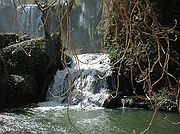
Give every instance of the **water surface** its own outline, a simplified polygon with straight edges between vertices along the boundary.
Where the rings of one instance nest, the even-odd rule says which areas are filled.
[[[69,108],[69,115],[70,119],[74,126],[78,128],[83,134],[128,134],[133,133],[133,130],[136,130],[137,133],[139,133],[147,127],[153,113],[152,111],[148,111],[140,109],[125,109],[109,110],[101,108],[93,108],[84,110],[80,108],[74,107]],[[0,133],[25,134],[25,133],[36,134],[36,133],[41,134],[41,133],[46,134],[52,134],[56,133],[63,134],[76,134],[78,133],[72,126],[69,121],[67,113],[67,108],[62,106],[55,107],[42,107],[31,109],[18,110],[12,113],[0,113]],[[171,113],[158,112],[150,130],[146,134],[168,134],[172,133],[175,134],[179,134],[180,130],[180,125],[174,125],[168,121],[163,118],[167,115],[167,119],[170,119],[171,121],[178,122],[180,118],[179,114]]]

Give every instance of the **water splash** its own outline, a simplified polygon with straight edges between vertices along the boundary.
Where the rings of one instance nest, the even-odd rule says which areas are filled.
[[[122,109],[126,109],[128,104],[128,97],[127,99],[125,95],[124,98],[121,99],[122,107]]]
[[[83,105],[83,107],[102,106],[103,103],[108,94],[109,89],[107,81],[107,77],[111,75],[112,75],[112,73],[110,69],[108,56],[105,54],[81,54],[83,55],[78,55],[79,62],[78,63],[77,58],[73,58],[73,64],[72,68],[62,70],[57,72],[54,78],[54,82],[49,90],[48,99],[49,101],[53,101],[57,103],[65,103],[67,100],[67,92],[68,94],[71,99],[71,104],[74,105]],[[72,87],[70,94],[68,88],[70,80],[72,83],[71,87]]]

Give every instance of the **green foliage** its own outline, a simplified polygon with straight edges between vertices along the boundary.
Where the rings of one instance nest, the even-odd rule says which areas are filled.
[[[103,30],[104,46],[109,54],[109,57],[113,66],[118,70],[118,75],[133,76],[138,83],[142,83],[146,95],[149,100],[155,98],[159,90],[163,91],[165,87],[176,87],[179,81],[180,75],[177,70],[179,70],[179,61],[180,63],[178,52],[178,42],[176,42],[176,33],[174,32],[177,25],[177,23],[172,24],[170,28],[164,27],[160,24],[159,19],[153,7],[157,7],[154,3],[148,0],[139,0],[135,1],[131,0],[130,1],[122,0],[113,0],[110,2],[107,0],[105,0],[104,4],[103,19]],[[173,90],[169,90],[172,94]],[[174,91],[177,92],[177,87]]]
[[[159,91],[158,95],[157,93],[158,96],[158,106],[160,110],[169,111],[177,111],[176,99],[174,95],[172,94],[172,90],[174,90],[176,89],[171,87],[169,88],[166,87]]]

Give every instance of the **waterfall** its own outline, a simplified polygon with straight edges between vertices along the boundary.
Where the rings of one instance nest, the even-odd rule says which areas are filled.
[[[35,4],[23,4],[25,5],[21,5],[17,7],[17,19],[18,33],[21,35],[38,36],[42,36],[43,34],[43,24],[41,20],[42,14],[40,10],[39,10]]]
[[[99,21],[100,23],[101,14],[101,10],[100,4],[101,6],[101,0],[80,0],[80,2],[79,3],[75,3],[72,9],[72,14],[71,18],[72,22],[72,40],[75,48],[80,50],[81,53],[94,52],[101,52],[101,45],[98,27]],[[17,5],[15,7],[12,2],[11,2],[10,6],[6,1],[6,5],[4,5],[2,9],[0,7],[0,32],[14,32],[20,35],[20,36],[27,35],[33,37],[39,37],[44,35],[43,25],[41,20],[42,14],[40,10],[38,9],[36,4],[23,4],[27,2],[26,1],[20,0],[22,4],[19,4],[18,0],[16,0]],[[54,32],[58,31],[59,23],[57,19],[57,6],[53,5],[50,10],[50,12],[48,18],[48,24],[49,32]],[[64,4],[62,0],[62,4]]]
[[[53,84],[51,86],[48,93],[47,98],[50,102],[55,102],[60,104],[62,103],[66,104],[67,100],[67,93],[69,92],[68,85],[71,80],[72,84],[73,85],[69,85],[72,87],[71,91],[68,95],[70,98],[70,104],[75,105],[82,105],[83,107],[94,106],[102,106],[103,103],[108,94],[109,88],[109,86],[107,82],[107,77],[111,76],[112,72],[109,65],[109,59],[107,55],[108,54],[102,54],[98,53],[100,54],[84,54],[78,55],[78,59],[79,61],[78,63],[77,58],[73,58],[72,63],[73,61],[73,64],[71,68],[65,69],[57,72],[54,78]]]
[[[99,35],[99,30],[98,26],[100,22],[101,14],[101,0],[81,0],[81,3],[79,4],[74,4],[74,6],[72,10],[72,25],[73,29],[72,33],[72,37],[75,47],[81,50],[81,53],[94,52],[100,52],[100,47],[101,49]]]
[[[36,4],[22,4],[17,7],[17,25],[17,33],[20,35],[27,35],[33,37],[39,37],[44,35],[44,28],[43,23],[41,19],[42,17],[42,13],[39,8],[38,8]],[[58,27],[58,23],[56,14],[56,10],[57,10],[55,6],[51,6],[51,7],[48,14],[48,28],[49,32],[54,32],[56,31]]]

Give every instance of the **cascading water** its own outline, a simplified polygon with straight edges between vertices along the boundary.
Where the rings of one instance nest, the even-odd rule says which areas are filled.
[[[101,0],[81,0],[81,2],[79,3],[75,3],[72,9],[72,40],[75,48],[79,50],[81,53],[94,52],[101,52],[101,47],[100,43],[98,25],[100,21],[101,15],[100,7],[101,5]],[[4,5],[2,9],[0,7],[0,32],[14,32],[20,35],[21,36],[26,35],[30,36],[34,38],[35,37],[43,36],[44,34],[43,26],[41,18],[42,14],[40,10],[38,9],[36,4],[25,4],[26,2],[21,0],[20,5],[18,1],[19,0],[16,0],[16,6],[13,5],[13,3]],[[48,18],[48,28],[49,32],[55,32],[57,31],[59,26],[59,22],[57,19],[57,6],[53,5],[49,11],[50,11]],[[12,23],[7,23],[7,22],[11,22]],[[63,1],[62,4],[64,4]]]
[[[34,37],[39,37],[44,35],[44,27],[41,17],[42,19],[42,12],[38,8],[36,4],[22,4],[17,7],[17,23],[16,21],[17,27],[16,27],[18,35],[26,35]],[[49,32],[55,32],[57,30],[58,24],[55,12],[56,12],[56,7],[54,6],[53,5],[49,11],[48,16],[48,28]]]
[[[94,52],[100,52],[101,45],[100,47],[99,32],[98,25],[100,21],[101,15],[101,0],[80,0],[82,1],[79,4],[75,4],[72,10],[72,28],[73,26],[72,37],[73,41],[76,48],[80,49],[81,53]]]
[[[0,32],[14,32],[20,35],[20,36],[27,35],[33,37],[33,38],[36,37],[44,36],[44,26],[41,19],[42,15],[42,12],[38,8],[36,4],[25,4],[26,2],[24,1],[20,2],[14,1],[17,3],[13,4],[14,3],[9,1],[9,4],[7,3],[0,4],[0,20],[1,18],[0,25]],[[56,13],[57,7],[53,5],[52,5],[49,11],[48,16],[48,28],[49,32],[56,32],[56,31],[58,27],[57,15]],[[6,22],[10,22],[11,20],[11,24]],[[1,7],[2,5],[2,9]]]
[[[43,31],[43,24],[41,19],[42,15],[41,11],[39,10],[35,4],[30,4],[26,5],[21,5],[17,7],[17,27],[18,25],[17,29],[19,30],[17,30],[20,35],[26,35],[33,36],[31,35],[38,36],[42,36],[44,34]]]
[[[67,97],[70,97],[70,104],[75,105],[80,105],[84,107],[93,106],[102,106],[103,103],[108,94],[109,88],[108,90],[109,87],[107,83],[107,77],[111,76],[112,74],[111,69],[110,71],[109,60],[107,54],[102,54],[98,53],[100,54],[84,54],[78,55],[78,60],[77,58],[73,58],[73,63],[72,68],[65,69],[57,72],[54,78],[54,81],[52,85],[49,90],[48,97],[49,102],[53,102],[57,104],[61,104],[62,103],[67,102]],[[73,84],[68,86],[68,85],[69,83]],[[69,86],[73,87],[71,88],[68,89]],[[71,92],[69,91],[67,90],[71,90]]]
[[[0,133],[16,134],[27,133],[40,133],[77,134],[77,130],[73,129],[75,127],[83,133],[100,134],[129,134],[133,132],[139,133],[149,125],[149,120],[153,114],[152,111],[135,109],[111,110],[99,108],[92,108],[92,106],[101,106],[110,89],[116,89],[109,86],[109,79],[112,73],[109,64],[109,60],[106,54],[83,54],[78,56],[79,62],[77,62],[77,58],[73,58],[72,68],[65,69],[57,72],[54,78],[54,81],[49,89],[47,97],[48,101],[39,104],[39,107],[33,108],[18,109],[15,111],[10,113],[8,112],[0,113]],[[73,41],[77,48],[82,48],[83,53],[89,51],[97,50],[96,41],[97,34],[92,32],[96,32],[96,24],[97,16],[94,16],[100,8],[95,8],[101,0],[77,0],[82,2],[82,4],[73,9],[72,15],[73,27]],[[151,128],[147,133],[168,133],[179,134],[180,130],[180,127],[169,122],[168,118],[172,120],[177,123],[180,119],[180,116],[175,113],[160,113],[158,112]],[[0,32],[16,32],[14,26],[14,12],[18,10],[12,6],[11,6],[0,9]],[[27,5],[26,10],[27,14],[22,13],[19,22],[23,30],[21,32],[28,34],[29,30],[24,30],[29,28],[23,19],[28,19],[26,22],[33,18],[37,21],[30,21],[36,23],[30,25],[36,27],[38,22],[37,18],[41,16],[32,17],[35,12],[35,7]],[[79,107],[61,107],[63,105],[67,105],[68,96],[71,104],[75,105]],[[122,98],[123,108],[126,102],[126,98]],[[80,103],[86,110],[79,108]],[[56,27],[53,21],[51,26]],[[0,4],[3,2],[7,0],[0,0]],[[111,86],[115,85],[112,81]],[[167,119],[163,118],[168,116]],[[54,107],[59,105],[60,107]],[[13,23],[6,23],[11,22]]]

